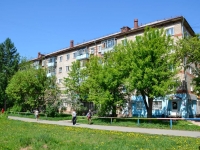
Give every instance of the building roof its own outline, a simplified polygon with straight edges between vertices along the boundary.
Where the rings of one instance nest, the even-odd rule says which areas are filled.
[[[72,47],[69,47],[61,49],[51,53],[45,55],[44,57],[48,57],[57,56],[59,54],[66,53],[64,52],[76,50],[83,47],[87,46],[91,44],[102,42],[104,40],[111,38],[116,38],[121,36],[131,34],[129,33],[134,33],[143,32],[146,26],[155,27],[162,27],[163,25],[178,22],[182,22],[191,35],[194,35],[195,33],[187,21],[183,16],[179,16],[177,17],[172,18],[168,19],[165,19],[157,21],[152,22],[144,25],[139,26],[136,28],[132,28],[126,32],[117,32],[113,34],[111,34],[95,39],[85,42],[78,44]],[[34,58],[36,59],[32,59],[32,61],[39,60],[42,58]]]

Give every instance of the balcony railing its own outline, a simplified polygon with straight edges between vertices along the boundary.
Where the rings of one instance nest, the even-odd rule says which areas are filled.
[[[56,66],[56,62],[50,62],[52,63],[48,63],[48,67]]]
[[[84,54],[76,56],[76,60],[78,60],[89,59],[89,54],[87,53]]]
[[[55,76],[55,72],[51,72],[47,74],[47,77]]]
[[[102,49],[101,52],[101,54],[107,53],[108,52],[112,50],[113,50],[114,46],[111,47]]]

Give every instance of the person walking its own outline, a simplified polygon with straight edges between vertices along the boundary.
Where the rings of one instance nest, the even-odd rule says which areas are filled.
[[[73,125],[76,125],[76,111],[74,109],[72,112],[72,121]]]
[[[4,108],[2,108],[1,112],[3,115],[4,112]]]
[[[39,117],[39,112],[37,108],[35,111],[35,115],[37,122]]]
[[[88,124],[91,124],[91,120],[92,114],[91,110],[89,110],[86,116],[87,116],[88,122]]]

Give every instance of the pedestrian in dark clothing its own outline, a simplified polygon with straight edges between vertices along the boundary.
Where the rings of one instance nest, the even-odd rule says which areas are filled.
[[[76,111],[74,109],[72,112],[72,119],[73,125],[76,125]]]

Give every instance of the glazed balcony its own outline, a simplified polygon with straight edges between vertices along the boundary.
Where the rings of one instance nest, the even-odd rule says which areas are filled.
[[[55,76],[55,72],[49,72],[51,73],[47,73],[47,77]]]
[[[84,54],[76,56],[76,60],[78,60],[89,59],[89,54],[88,53],[84,53]]]
[[[48,65],[48,67],[51,67],[56,66],[56,62],[49,62]]]

